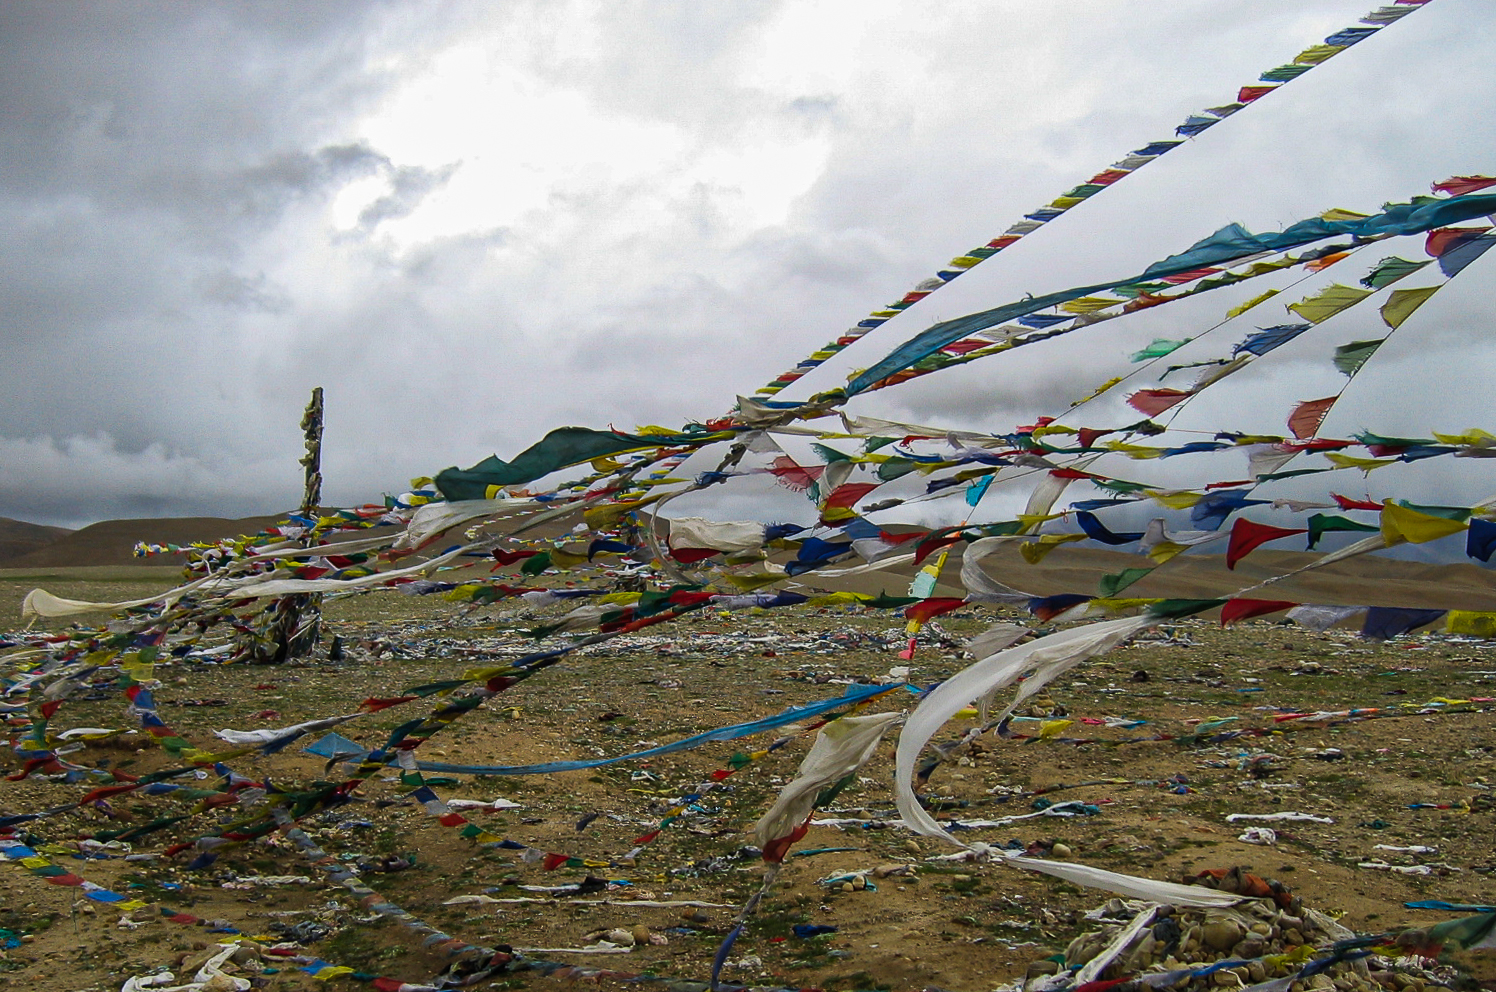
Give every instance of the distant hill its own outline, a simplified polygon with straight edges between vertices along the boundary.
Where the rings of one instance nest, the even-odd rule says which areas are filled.
[[[170,568],[179,568],[184,560],[174,554],[135,559],[131,551],[137,542],[186,545],[196,541],[210,541],[258,532],[284,518],[283,515],[236,519],[206,517],[188,518],[152,518],[103,521],[75,531],[5,521],[0,530],[0,542],[9,538],[8,524],[56,534],[45,542],[36,544],[15,556],[0,555],[0,568],[73,567],[116,565],[157,565]]]
[[[5,567],[8,561],[37,551],[72,533],[70,529],[36,524],[0,517],[0,567]]]

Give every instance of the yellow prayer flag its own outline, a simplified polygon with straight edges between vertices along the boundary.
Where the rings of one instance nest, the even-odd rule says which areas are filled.
[[[1387,301],[1380,309],[1381,317],[1389,328],[1396,329],[1443,286],[1428,287],[1396,290],[1391,293]]]
[[[1190,508],[1194,506],[1203,498],[1203,494],[1192,492],[1161,492],[1150,494],[1154,501],[1167,508],[1176,510]]]
[[[1306,298],[1298,303],[1289,305],[1287,309],[1298,314],[1305,320],[1315,324],[1321,323],[1371,295],[1372,290],[1355,288],[1337,284],[1333,284],[1315,296]]]
[[[1271,289],[1227,311],[1227,318],[1234,318],[1244,313],[1276,295],[1281,291],[1277,289]]]
[[[1472,428],[1461,434],[1456,435],[1434,432],[1432,437],[1444,444],[1463,446],[1487,446],[1496,441],[1496,436],[1477,428]]]
[[[1041,561],[1055,548],[1062,544],[1069,543],[1086,539],[1086,534],[1051,534],[1039,536],[1036,540],[1021,544],[1019,548],[1021,554],[1025,561],[1032,565],[1036,565]]]
[[[781,572],[771,572],[769,573],[745,573],[724,575],[723,579],[735,587],[746,593],[784,579],[785,575]]]
[[[1298,54],[1292,61],[1298,64],[1309,65],[1317,65],[1331,58],[1349,46],[1338,46],[1326,44],[1319,44],[1311,47]]]
[[[1118,613],[1126,610],[1143,608],[1163,600],[1157,597],[1139,597],[1117,598],[1096,598],[1089,601],[1090,606],[1104,610],[1109,613]]]
[[[1119,376],[1108,380],[1102,384],[1090,394],[1082,399],[1071,403],[1072,407],[1077,406],[1094,398],[1102,394],[1123,381],[1123,377]]]
[[[1050,514],[1017,514],[1016,519],[1020,526],[1020,534],[1030,534],[1034,528],[1049,520],[1056,519],[1064,514],[1052,513]]]
[[[1149,460],[1161,457],[1163,450],[1157,447],[1131,444],[1119,441],[1108,441],[1101,446],[1115,452],[1122,453],[1136,460]]]
[[[1411,543],[1425,543],[1464,531],[1469,526],[1464,522],[1427,514],[1399,505],[1387,499],[1383,504],[1381,523],[1383,536],[1389,546],[1401,540],[1405,540]]]
[[[1321,219],[1332,222],[1346,222],[1366,219],[1369,215],[1364,213],[1341,208],[1332,208],[1319,215]]]
[[[1057,424],[1049,424],[1037,427],[1031,432],[1031,437],[1036,439],[1053,434],[1059,434],[1074,435],[1079,433],[1078,429],[1067,425]]]
[[[355,969],[344,966],[329,966],[321,969],[315,973],[313,977],[320,981],[328,981],[334,978],[355,973]]]
[[[1038,739],[1043,740],[1050,740],[1055,738],[1072,725],[1075,721],[1067,719],[1054,719],[1041,722],[1039,730]]]
[[[569,569],[588,562],[587,554],[568,551],[558,548],[550,551],[551,562],[553,566],[559,569]]]
[[[1059,309],[1067,313],[1084,314],[1100,311],[1124,302],[1118,299],[1102,297],[1082,297],[1059,304]]]
[[[1150,558],[1161,565],[1181,553],[1187,550],[1189,546],[1167,541],[1163,541],[1150,548],[1147,553]]]
[[[1446,632],[1489,639],[1496,638],[1496,613],[1450,610],[1446,616]]]
[[[845,591],[839,591],[811,598],[806,605],[815,607],[845,605],[854,605],[866,602],[868,597],[864,595]]]
[[[1395,463],[1396,459],[1389,458],[1385,459],[1363,458],[1345,455],[1327,451],[1325,458],[1338,468],[1353,468],[1361,470],[1368,474],[1375,469]]]

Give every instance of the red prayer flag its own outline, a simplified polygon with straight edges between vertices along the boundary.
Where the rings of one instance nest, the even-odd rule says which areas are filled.
[[[1157,416],[1192,395],[1192,392],[1165,388],[1141,390],[1129,396],[1127,400],[1129,405],[1150,417]]]
[[[1437,258],[1473,238],[1490,232],[1492,227],[1481,227],[1461,228],[1457,227],[1441,228],[1430,231],[1426,239],[1426,252],[1431,256]]]
[[[1289,609],[1299,605],[1293,602],[1264,600],[1241,598],[1234,598],[1227,601],[1221,608],[1221,622],[1223,626],[1260,616]]]
[[[1162,281],[1174,285],[1179,285],[1223,271],[1219,268],[1207,267],[1162,277]]]
[[[1109,185],[1130,174],[1127,170],[1109,169],[1100,173],[1088,180],[1088,184],[1105,185]]]
[[[1267,94],[1278,87],[1275,85],[1268,85],[1264,86],[1245,86],[1240,89],[1237,98],[1237,102],[1244,103],[1251,103]]]
[[[1301,402],[1291,413],[1287,422],[1287,426],[1297,438],[1303,439],[1315,436],[1324,419],[1338,398],[1334,396],[1320,399]]]
[[[1381,511],[1383,507],[1381,503],[1375,503],[1363,500],[1358,500],[1336,494],[1331,493],[1332,497],[1342,510],[1350,510],[1355,509]]]
[[[930,597],[909,606],[905,611],[905,619],[925,623],[934,618],[954,611],[967,604],[964,598],[948,597]]]
[[[924,541],[917,546],[915,553],[914,564],[918,566],[935,551],[953,544],[962,539],[961,533],[950,536]]]
[[[827,496],[822,505],[822,521],[827,523],[827,511],[834,508],[849,509],[857,503],[862,497],[880,487],[881,483],[847,483],[837,487]]]
[[[1348,257],[1351,252],[1337,252],[1311,261],[1304,266],[1307,270],[1313,272],[1319,272]]]
[[[1281,538],[1307,533],[1306,529],[1297,529],[1283,528],[1255,522],[1245,518],[1239,518],[1233,523],[1226,555],[1227,568],[1234,570],[1236,563],[1260,545]]]
[[[770,473],[777,477],[782,485],[793,491],[802,492],[809,488],[823,474],[825,466],[821,465],[802,467],[786,454],[776,458],[769,469]]]
[[[1432,184],[1431,189],[1436,192],[1444,192],[1452,196],[1464,195],[1496,185],[1496,178],[1488,176],[1456,176],[1439,183]]]
[[[939,350],[943,352],[954,355],[962,355],[990,346],[994,342],[978,339],[967,339],[950,343]]]
[[[786,836],[774,839],[763,846],[762,857],[765,862],[772,863],[782,863],[791,846],[808,834],[809,818]]]
[[[359,709],[369,712],[375,712],[413,700],[420,697],[412,695],[388,698],[367,698],[359,705]]]

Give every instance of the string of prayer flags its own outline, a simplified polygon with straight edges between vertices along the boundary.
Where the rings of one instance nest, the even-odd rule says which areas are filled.
[[[1089,198],[1096,195],[1182,144],[1181,140],[1152,141],[1065,192],[1046,205],[1030,212],[1000,235],[951,259],[948,265],[922,281],[897,300],[871,312],[867,316],[755,391],[757,395],[771,396],[779,392],[905,310]],[[1327,37],[1323,45],[1314,46],[1297,55],[1291,64],[1268,70],[1258,77],[1262,85],[1240,87],[1236,102],[1188,116],[1174,131],[1179,138],[1193,137],[1303,74],[1315,66],[1404,16],[1402,12],[1390,19],[1374,10],[1361,20],[1374,26],[1363,28],[1348,28]],[[1418,7],[1410,6],[1400,9],[1410,13]]]
[[[1011,320],[1116,287],[1195,271],[1204,266],[1234,262],[1265,252],[1278,252],[1343,235],[1364,238],[1422,233],[1496,211],[1496,195],[1473,194],[1463,197],[1388,206],[1379,214],[1359,219],[1327,221],[1319,217],[1304,220],[1277,233],[1253,234],[1238,224],[1228,225],[1183,252],[1157,262],[1138,276],[1026,298],[992,309],[937,323],[904,342],[873,366],[852,376],[844,390],[850,396],[870,389],[888,377],[905,370],[955,341]],[[1311,298],[1298,305],[1301,317],[1314,324],[1366,296],[1370,291],[1337,286],[1333,298]]]

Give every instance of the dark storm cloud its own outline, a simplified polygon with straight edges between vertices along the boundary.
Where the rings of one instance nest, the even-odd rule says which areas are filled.
[[[711,416],[958,254],[1100,168],[1365,12],[1362,1],[1220,3],[1184,0],[1144,8],[1075,3],[1014,3],[933,10],[924,5],[449,3],[9,3],[0,13],[0,303],[7,375],[0,396],[0,514],[71,523],[119,513],[273,509],[295,500],[298,415],[311,385],[328,387],[328,498],[357,503],[445,465],[515,452],[558,424],[675,424]],[[1441,0],[1181,149],[903,316],[805,382],[800,394],[829,386],[930,322],[1108,275],[1127,275],[1232,220],[1271,230],[1334,205],[1365,209],[1421,191],[1430,179],[1489,168],[1495,95],[1473,0]],[[869,414],[1003,430],[1087,393],[1152,336],[1188,333],[1222,304],[1186,316],[1113,322],[1064,345],[1044,346],[856,401]],[[1442,355],[1456,356],[1467,323],[1490,306],[1478,293],[1437,326]],[[400,99],[444,73],[457,80],[401,110]],[[1299,388],[1293,374],[1279,382],[1243,377],[1244,390]],[[1438,401],[1401,381],[1409,410]],[[1126,415],[1115,396],[1096,415]]]

